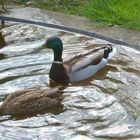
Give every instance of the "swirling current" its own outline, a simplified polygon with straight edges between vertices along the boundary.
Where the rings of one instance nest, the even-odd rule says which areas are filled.
[[[63,90],[63,100],[58,108],[52,110],[43,114],[36,114],[38,115],[22,118],[12,118],[9,116],[0,116],[0,139],[4,140],[8,139],[19,140],[90,140],[95,139],[99,140],[120,139],[140,139],[140,71],[140,52],[130,47],[112,44],[117,50],[117,54],[111,59],[106,67],[101,70],[94,76],[84,81],[66,86]],[[2,30],[2,32],[8,45],[0,50],[1,57],[0,64],[0,96],[1,102],[4,100],[5,96],[19,90],[34,87],[42,87],[49,88],[49,79],[48,74],[53,58],[52,51],[41,47],[41,46],[48,37],[56,35],[62,39],[64,43],[64,50],[63,57],[64,59],[86,50],[106,44],[110,44],[111,43],[95,38],[93,38],[77,34],[69,33],[47,28],[43,28],[24,24],[11,24]]]

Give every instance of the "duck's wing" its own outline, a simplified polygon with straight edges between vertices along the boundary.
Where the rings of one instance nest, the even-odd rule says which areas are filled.
[[[73,72],[78,71],[87,67],[91,65],[96,65],[100,63],[103,58],[104,54],[104,49],[102,48],[98,49],[94,49],[93,51],[93,49],[89,51],[82,53],[78,54],[72,58],[67,61],[64,62],[64,64],[66,68],[69,72],[69,73]]]
[[[89,52],[82,53],[77,55],[64,63],[65,68],[66,68],[70,78],[71,83],[72,82],[74,82],[86,79],[95,74],[95,73],[106,65],[108,60],[109,59],[115,54],[116,50],[116,48],[114,52],[114,48],[111,47],[113,46],[107,46],[100,48],[88,51]]]
[[[33,92],[37,90],[37,89],[30,88],[30,89],[21,90],[11,93],[6,97],[5,102],[10,102],[12,100],[16,100],[19,96],[24,95],[28,92],[33,91]]]
[[[26,96],[26,101],[28,98],[31,99],[29,98],[33,99],[33,97],[38,96],[39,99],[41,95],[42,97],[42,93],[43,94],[47,97],[49,98],[60,94],[59,89],[60,88],[63,86],[59,86],[57,87],[56,87],[50,90],[51,89],[44,90],[46,89],[41,89],[40,87],[36,88],[38,87],[26,89],[24,90],[20,90],[9,94],[6,98],[4,102],[11,102],[11,101],[13,102],[17,100],[17,99],[21,99],[25,100],[24,96],[25,98]]]
[[[47,90],[43,89],[29,89],[31,90],[26,90],[20,91],[13,93],[6,98],[3,103],[0,107],[0,114],[3,115],[9,115],[27,114],[34,113],[43,110],[45,110],[50,107],[57,105],[62,99],[62,97],[56,96],[59,94],[60,96],[60,93],[56,91],[58,91],[58,89],[50,90],[52,89]]]

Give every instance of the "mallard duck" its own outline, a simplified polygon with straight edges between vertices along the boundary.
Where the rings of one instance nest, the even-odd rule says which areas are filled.
[[[57,82],[62,84],[66,84],[75,82],[83,80],[88,78],[94,75],[95,73],[106,65],[108,60],[114,56],[116,52],[116,50],[114,47],[113,49],[111,45],[106,45],[103,47],[89,50],[82,53],[80,53],[73,57],[65,61],[63,61],[62,56],[63,48],[63,44],[60,38],[58,37],[52,37],[48,39],[47,40],[42,46],[53,50],[54,56],[53,64],[52,64],[49,75],[50,79]]]
[[[59,90],[59,87],[55,87],[57,88],[50,89],[48,90],[35,88],[33,89],[28,89],[20,91],[15,92],[8,95],[4,101],[0,106],[0,115],[18,115],[36,113],[43,111],[46,111],[52,107],[54,107],[61,103],[62,97],[63,96],[59,93],[63,93]]]

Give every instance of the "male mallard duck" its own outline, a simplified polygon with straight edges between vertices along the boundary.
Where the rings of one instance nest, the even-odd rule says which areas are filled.
[[[54,53],[54,60],[50,70],[49,76],[51,80],[55,81],[62,84],[66,84],[74,82],[83,80],[88,78],[95,74],[95,73],[106,65],[109,58],[110,59],[116,53],[116,49],[111,47],[110,45],[99,48],[89,50],[85,52],[78,54],[75,56],[66,61],[63,62],[62,56],[63,48],[63,44],[60,38],[56,37],[52,37],[48,39],[43,45],[45,47],[52,49]]]
[[[58,87],[56,87],[56,88],[48,90],[42,89],[29,89],[15,92],[8,95],[4,101],[0,106],[0,115],[15,115],[26,114],[37,113],[42,111],[46,111],[52,107],[56,106],[61,103],[60,102],[62,99],[62,95],[59,93],[61,93]]]

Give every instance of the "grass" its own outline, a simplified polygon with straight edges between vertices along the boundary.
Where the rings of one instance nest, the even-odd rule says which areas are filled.
[[[140,31],[140,0],[43,0],[37,1],[39,0],[34,0],[34,6],[45,9],[54,10],[52,11],[57,11],[65,13],[73,14],[81,16],[84,16],[92,20],[97,21],[100,23],[104,23],[107,25],[119,25],[126,28]],[[19,2],[23,3],[27,2],[27,0],[16,0]]]
[[[91,19],[93,19],[97,21],[102,21],[108,24],[112,24],[112,25],[116,24],[126,28],[138,30],[140,30],[140,3],[139,5],[140,0],[91,0],[87,5],[83,7],[83,15]]]

